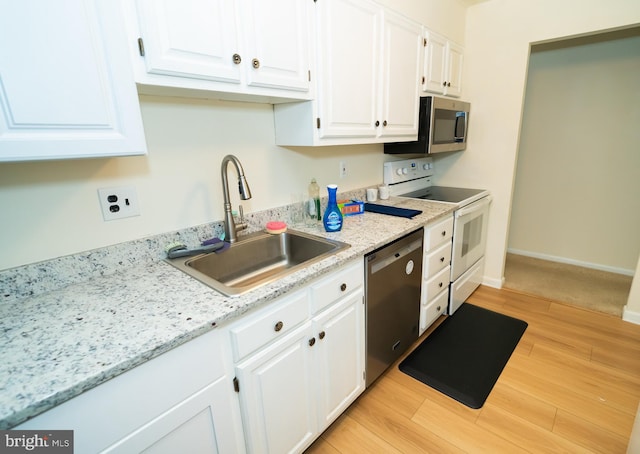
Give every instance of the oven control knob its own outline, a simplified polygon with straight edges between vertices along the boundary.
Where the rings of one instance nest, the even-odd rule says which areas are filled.
[[[403,174],[403,170],[402,168],[398,168],[396,171],[397,174],[401,176]]]
[[[407,168],[403,168],[402,171],[403,175],[407,175],[408,174],[408,170]]]

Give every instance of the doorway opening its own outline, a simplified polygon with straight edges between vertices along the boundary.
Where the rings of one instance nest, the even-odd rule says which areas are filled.
[[[640,27],[578,38],[533,45],[530,55],[505,268],[505,287],[620,316],[627,300],[640,249],[640,172],[639,134],[637,126],[640,122],[638,75],[640,71]]]

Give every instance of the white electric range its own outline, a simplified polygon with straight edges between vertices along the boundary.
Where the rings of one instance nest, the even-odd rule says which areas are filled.
[[[430,157],[384,162],[384,182],[389,188],[390,195],[394,196],[427,200],[455,205],[451,260],[448,310],[447,314],[452,315],[480,284],[484,273],[484,258],[488,225],[489,207],[491,200],[488,190],[478,189],[436,186],[432,185],[434,170],[433,161]]]

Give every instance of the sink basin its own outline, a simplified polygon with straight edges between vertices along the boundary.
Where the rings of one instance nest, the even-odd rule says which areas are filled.
[[[169,263],[227,296],[237,296],[292,273],[303,267],[319,261],[349,247],[348,244],[297,231],[289,231],[276,235],[260,232],[245,236],[239,241],[233,244],[225,251],[218,253],[209,253],[187,258],[167,259]]]

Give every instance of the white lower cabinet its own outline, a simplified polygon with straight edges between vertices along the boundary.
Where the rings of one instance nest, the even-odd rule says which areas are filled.
[[[239,364],[236,368],[247,448],[249,452],[281,453],[301,451],[310,444],[317,432],[317,424],[315,412],[315,394],[313,390],[312,351],[309,342],[312,337],[311,322],[307,322],[275,344]]]
[[[430,325],[441,315],[447,312],[449,294],[450,268],[452,248],[453,216],[441,220],[425,227],[423,247],[424,248],[421,293],[421,307],[420,312],[419,335],[423,334]]]
[[[286,331],[286,322],[273,318],[279,306],[294,303],[309,310],[307,318],[275,340],[270,340],[257,351],[238,361],[235,367],[247,450],[253,453],[279,453],[302,452],[364,391],[364,319],[363,286],[364,271],[362,260],[337,271],[304,289],[277,302],[231,327],[231,333],[245,332],[244,327],[250,325],[261,331],[261,320],[275,332]],[[331,302],[323,301],[326,295],[340,295]],[[317,314],[311,307],[321,307]],[[232,333],[232,342],[236,342]]]
[[[199,453],[220,453],[235,452],[238,446],[233,437],[229,435],[234,433],[233,421],[221,408],[231,408],[232,403],[227,377],[221,377],[216,381],[145,425],[103,452],[113,454],[120,453],[125,454],[143,452],[151,454],[171,454],[180,452]]]
[[[356,292],[314,319],[314,325],[313,334],[317,337],[316,364],[317,368],[315,375],[318,387],[317,394],[320,398],[318,410],[320,432],[327,428],[359,395],[364,389],[365,382],[364,371],[365,346],[364,341],[364,315],[363,292]]]
[[[14,428],[28,430],[74,430],[74,450],[78,453],[135,453],[139,452],[160,453],[233,453],[245,451],[241,423],[233,390],[232,379],[229,373],[231,360],[228,345],[221,337],[223,332],[216,329],[120,375]]]

